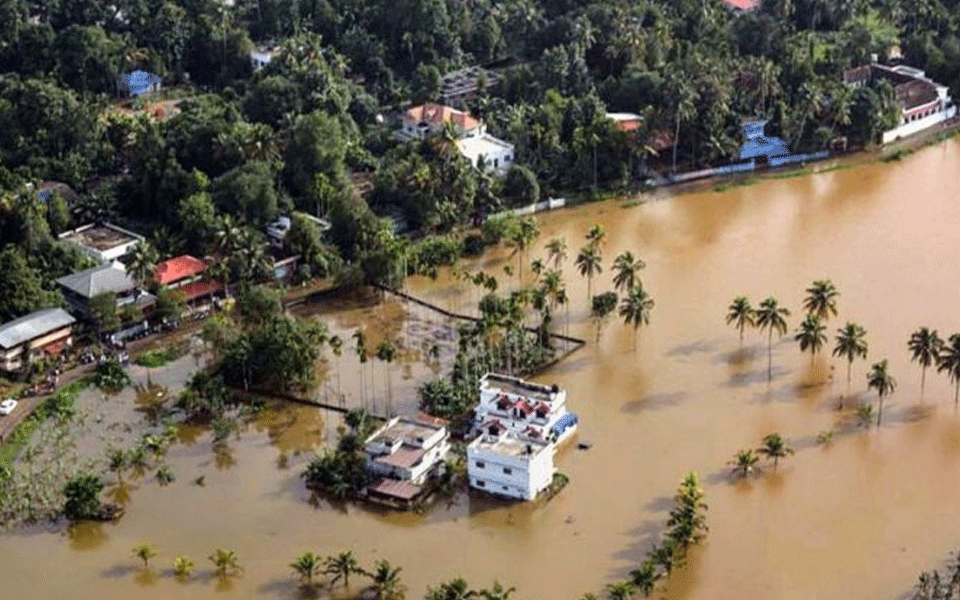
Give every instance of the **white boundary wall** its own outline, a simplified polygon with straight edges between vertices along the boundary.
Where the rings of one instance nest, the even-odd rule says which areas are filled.
[[[899,138],[914,134],[947,120],[956,115],[957,107],[953,106],[948,109],[912,122],[910,122],[883,133],[882,138],[882,143],[886,144]]]

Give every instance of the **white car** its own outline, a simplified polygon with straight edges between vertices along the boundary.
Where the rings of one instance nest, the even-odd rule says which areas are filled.
[[[14,410],[17,405],[17,401],[11,398],[8,398],[0,403],[0,415],[8,415]]]

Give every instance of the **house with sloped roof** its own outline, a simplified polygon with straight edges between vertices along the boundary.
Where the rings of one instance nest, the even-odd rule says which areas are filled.
[[[112,262],[65,276],[55,280],[73,313],[81,317],[89,317],[89,306],[92,299],[102,294],[111,293],[115,295],[118,309],[128,304],[134,303],[139,307],[143,308],[154,304],[156,299],[152,294],[139,290],[136,283],[120,262]]]
[[[452,125],[459,138],[477,136],[486,132],[483,122],[475,118],[467,112],[443,105],[430,103],[413,107],[404,112],[401,118],[402,128],[398,133],[399,137],[407,140],[426,139],[440,132],[445,124]]]
[[[60,307],[39,310],[17,319],[0,325],[0,370],[11,372],[17,371],[32,361],[45,356],[56,356],[73,344],[72,329],[76,319]]]
[[[203,275],[209,266],[203,261],[190,255],[182,255],[157,264],[154,278],[154,282],[161,286],[178,290],[183,293],[185,302],[189,305],[198,305],[208,300],[222,290],[222,285],[218,282],[207,279]]]
[[[882,142],[887,143],[937,125],[956,116],[957,108],[950,97],[948,87],[939,84],[927,78],[924,71],[904,65],[888,66],[874,62],[843,71],[843,83],[855,88],[866,86],[878,80],[886,80],[893,86],[897,101],[901,111],[900,122],[896,127],[882,134]]]
[[[438,473],[450,448],[446,421],[425,415],[394,417],[367,438],[364,447],[367,468],[374,478],[367,490],[367,498],[397,506],[408,506],[425,492],[424,485],[429,477]]]

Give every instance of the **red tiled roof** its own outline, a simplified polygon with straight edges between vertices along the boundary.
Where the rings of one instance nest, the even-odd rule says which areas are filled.
[[[222,289],[219,283],[212,281],[197,281],[182,286],[177,289],[184,293],[186,300],[190,300],[214,293]]]
[[[726,4],[735,9],[745,11],[754,9],[758,4],[758,0],[723,0]]]
[[[443,105],[429,103],[419,106],[413,107],[407,110],[406,115],[411,119],[419,123],[424,122],[435,124],[446,122],[450,122],[463,130],[470,130],[480,125],[480,122],[469,114]]]
[[[521,400],[516,404],[516,408],[525,414],[528,414],[534,411],[533,407],[525,400]]]
[[[162,285],[168,285],[179,280],[199,274],[206,270],[207,266],[204,262],[192,256],[184,255],[159,263],[156,268],[156,273],[155,280]]]

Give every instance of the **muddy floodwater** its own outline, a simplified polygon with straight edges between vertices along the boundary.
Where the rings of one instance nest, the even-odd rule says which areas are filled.
[[[498,580],[517,586],[520,599],[573,600],[621,577],[640,562],[667,518],[671,496],[687,470],[700,472],[709,506],[707,540],[667,584],[667,598],[695,600],[836,600],[894,598],[911,587],[919,571],[939,566],[960,544],[960,422],[950,382],[928,371],[925,398],[920,398],[920,368],[909,360],[905,342],[919,325],[938,329],[944,338],[960,328],[960,142],[954,139],[903,159],[712,192],[658,198],[640,205],[611,201],[543,214],[535,257],[549,237],[566,237],[571,257],[563,270],[572,301],[570,332],[591,343],[537,379],[567,388],[569,407],[581,416],[580,437],[594,442],[589,452],[566,448],[555,460],[571,483],[545,506],[508,505],[464,494],[419,516],[310,502],[298,473],[333,425],[326,414],[304,407],[265,412],[228,443],[227,457],[212,452],[209,432],[202,432],[171,448],[168,460],[178,480],[165,488],[146,481],[132,492],[122,521],[60,533],[32,529],[0,536],[0,598],[104,598],[298,598],[289,563],[305,550],[326,554],[352,548],[364,565],[382,557],[401,567],[409,598],[421,598],[426,586],[460,575],[479,588]],[[817,278],[831,278],[840,291],[839,316],[829,321],[830,335],[849,318],[866,327],[870,356],[853,364],[853,395],[869,399],[864,379],[870,363],[887,357],[899,389],[885,402],[882,427],[846,432],[850,413],[836,411],[838,395],[846,390],[845,363],[822,354],[812,363],[793,341],[804,288]],[[607,229],[603,274],[593,282],[594,293],[612,288],[610,267],[615,254],[630,249],[648,263],[641,276],[656,305],[634,351],[631,331],[613,318],[596,346],[594,325],[586,318],[586,281],[576,274],[572,259],[594,222]],[[772,379],[767,379],[766,337],[750,331],[740,351],[737,332],[723,322],[727,304],[742,293],[755,303],[772,294],[791,310],[790,334],[774,344]],[[732,483],[725,463],[741,448],[755,447],[765,434],[779,431],[797,451],[777,469],[747,482]],[[391,301],[384,306],[352,306],[319,314],[345,337],[362,322],[372,338],[385,326],[400,337],[407,306]],[[392,366],[395,407],[413,408],[416,381],[431,374],[420,358]],[[245,574],[227,585],[214,581],[204,558],[219,546],[236,550]],[[410,290],[448,306],[467,299],[443,273],[439,279],[408,281]],[[498,274],[503,289],[514,285],[501,266],[516,263],[503,252],[493,252],[467,267]],[[157,576],[143,576],[130,553],[143,540],[158,546]],[[355,402],[359,368],[348,343],[340,367],[347,402]],[[181,584],[170,575],[173,556],[190,555],[199,567],[193,579]],[[817,434],[837,427],[829,445],[817,445]],[[373,385],[382,392],[387,381],[379,370]]]

